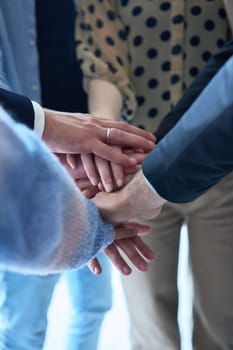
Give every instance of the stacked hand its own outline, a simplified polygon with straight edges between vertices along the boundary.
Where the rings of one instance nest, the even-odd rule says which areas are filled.
[[[154,260],[154,254],[152,250],[143,242],[140,236],[146,234],[150,232],[150,226],[146,225],[142,225],[138,223],[134,222],[128,222],[114,225],[115,233],[115,238],[112,244],[111,244],[103,250],[104,253],[111,261],[120,272],[125,275],[129,275],[132,270],[127,261],[122,257],[121,253],[122,251],[125,255],[133,264],[136,267],[141,271],[146,271],[148,267],[148,261]],[[97,258],[93,258],[88,264],[90,270],[95,274],[99,274],[102,270]]]
[[[128,184],[118,191],[107,193],[103,191],[98,193],[93,199],[101,215],[105,220],[114,224],[124,222],[137,218],[150,219],[157,216],[160,212],[162,206],[166,201],[162,198],[149,187],[144,178],[142,171],[139,171],[136,175],[132,177]],[[149,247],[144,244],[140,237],[137,236],[124,242],[127,247],[127,253],[123,250],[129,258],[133,255],[135,259],[134,260],[130,259],[136,267],[140,269],[139,258],[140,254],[145,264],[147,259],[149,260],[153,258],[152,252]],[[118,261],[114,264],[120,269],[123,268],[125,262],[120,259],[117,251],[112,251],[111,261],[113,262]],[[95,257],[89,264],[89,268],[94,272],[99,268],[99,262]],[[138,234],[140,234],[140,229],[138,226]],[[137,245],[132,246],[135,242],[136,239]],[[121,245],[117,245],[122,249]]]
[[[148,152],[154,148],[155,137],[150,133],[123,122],[111,121],[94,117],[88,114],[81,114],[58,112],[45,109],[45,127],[43,139],[54,153],[64,153],[69,155],[74,154],[91,154],[124,166],[135,166],[138,162],[129,154],[125,154],[122,150],[126,148],[131,149],[141,149]],[[117,145],[121,148],[113,148],[112,145]]]
[[[46,121],[43,139],[53,152],[57,155],[72,177],[88,198],[93,198],[103,218],[113,224],[115,229],[115,239],[112,244],[105,248],[104,252],[118,269],[124,274],[129,274],[132,270],[121,254],[122,251],[139,270],[143,271],[147,270],[147,262],[154,258],[154,254],[142,240],[140,235],[148,233],[151,228],[147,225],[142,225],[135,222],[129,222],[132,218],[141,216],[133,214],[138,202],[132,203],[128,197],[125,202],[125,194],[127,194],[128,184],[117,192],[107,193],[120,188],[125,184],[125,177],[138,171],[142,162],[146,156],[155,146],[155,137],[150,133],[125,123],[96,118],[90,115],[67,113],[45,110]],[[89,268],[96,274],[101,273],[101,266],[96,258],[89,263]],[[161,209],[157,206],[156,213]],[[120,202],[122,206],[118,207]]]
[[[66,154],[59,154],[59,159],[66,168],[71,176],[75,179],[79,187],[88,198],[92,198],[95,196],[94,200],[99,208],[101,214],[108,221],[113,223],[115,231],[115,239],[112,244],[105,248],[103,251],[122,274],[127,275],[131,273],[131,268],[126,260],[122,257],[121,252],[123,252],[131,262],[136,267],[141,271],[146,271],[148,267],[148,261],[154,260],[154,255],[150,248],[143,242],[140,236],[149,233],[150,229],[150,226],[141,224],[134,222],[129,222],[127,217],[115,221],[114,217],[111,218],[114,209],[108,197],[110,194],[103,191],[97,186],[93,186],[88,178],[84,168],[81,155],[76,155],[76,168],[71,168],[67,162]],[[101,273],[101,266],[95,257],[88,265],[91,271],[96,274]],[[130,168],[124,168],[125,174],[131,173],[137,171]],[[138,159],[139,163],[145,156],[140,153]],[[109,211],[108,218],[105,212],[106,207]],[[113,192],[111,195],[115,196],[119,192]]]

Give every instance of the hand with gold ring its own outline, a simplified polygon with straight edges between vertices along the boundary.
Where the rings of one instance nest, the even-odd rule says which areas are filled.
[[[73,170],[81,163],[77,161],[77,154],[82,154],[82,159],[84,167],[88,177],[93,185],[95,185],[102,182],[107,190],[106,186],[108,181],[104,180],[109,177],[110,170],[113,168],[113,174],[111,182],[115,182],[117,186],[121,185],[123,181],[125,168],[134,168],[135,172],[138,164],[137,158],[131,153],[125,152],[125,148],[132,150],[139,147],[146,152],[153,150],[155,137],[150,133],[123,122],[112,121],[81,114],[56,112],[47,110],[47,118],[45,130],[43,137],[47,144],[54,153],[63,154],[67,153],[66,162]],[[54,133],[52,138],[49,131],[53,126],[58,138],[56,142],[54,140]],[[107,168],[106,161],[104,167],[101,160],[109,160],[110,162]],[[103,169],[100,172],[97,168]],[[97,160],[95,161],[95,155]]]
[[[110,146],[119,145],[122,149],[127,148],[133,149],[138,148],[148,151],[152,150],[154,147],[155,138],[151,133],[126,123],[99,118],[94,117],[89,114],[67,113],[54,111],[45,109],[45,129],[42,137],[44,141],[54,153],[77,154],[94,154],[104,159],[106,159],[125,166],[135,165],[136,163],[135,159],[121,152],[115,150]]]

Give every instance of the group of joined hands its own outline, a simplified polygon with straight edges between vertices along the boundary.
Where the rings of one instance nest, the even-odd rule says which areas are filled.
[[[154,259],[154,253],[143,241],[140,236],[149,233],[150,229],[149,225],[138,223],[135,218],[149,219],[158,215],[162,205],[165,201],[154,192],[146,182],[140,169],[143,161],[148,154],[155,146],[156,139],[153,134],[123,122],[97,118],[91,115],[59,112],[45,109],[45,127],[43,135],[43,139],[51,150],[60,160],[85,196],[94,201],[102,218],[114,226],[115,238],[111,245],[105,248],[104,252],[120,272],[127,276],[132,271],[125,257],[127,257],[135,267],[142,271],[146,271],[148,267],[148,262]],[[96,274],[101,273],[101,267],[97,258],[93,258],[88,264],[90,270]]]

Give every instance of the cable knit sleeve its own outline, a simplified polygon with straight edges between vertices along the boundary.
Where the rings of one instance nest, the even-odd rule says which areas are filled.
[[[103,248],[112,242],[114,235],[113,227],[102,220],[93,202],[84,198],[82,194],[57,159],[37,137],[33,131],[20,124],[14,123],[0,108],[0,196],[1,200],[0,211],[0,268],[26,273],[47,274],[69,269],[77,269],[85,264]]]
[[[134,115],[137,106],[134,89],[130,80],[130,75],[129,68],[131,59],[127,41],[129,29],[122,21],[118,13],[116,1],[98,1],[80,0],[78,3],[78,12],[76,29],[77,47],[77,53],[82,62],[82,67],[84,74],[86,84],[89,79],[98,79],[105,80],[115,85],[121,93],[123,100],[123,104],[121,114],[123,119],[128,121],[132,119]]]

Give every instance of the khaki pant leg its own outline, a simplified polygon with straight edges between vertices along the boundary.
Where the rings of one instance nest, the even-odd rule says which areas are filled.
[[[178,303],[177,280],[178,248],[179,244],[180,230],[183,220],[179,214],[174,210],[172,205],[166,205],[156,220],[150,222],[153,226],[152,232],[144,239],[154,251],[156,257],[154,262],[150,264],[149,271],[144,273],[134,270],[131,276],[127,277],[123,277],[123,284],[125,292],[130,316],[131,326],[131,338],[133,350],[175,350],[179,349],[179,334],[177,320],[177,311]]]
[[[193,341],[195,350],[227,350],[233,349],[233,173],[199,199],[192,203],[192,213],[188,224],[190,244],[190,261],[193,274],[194,284],[194,330]]]

